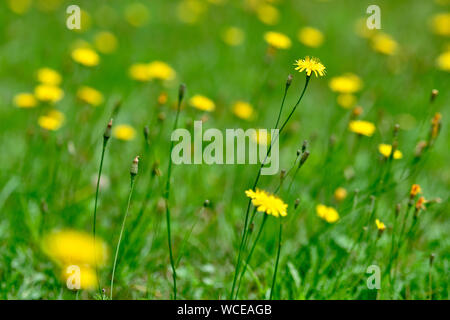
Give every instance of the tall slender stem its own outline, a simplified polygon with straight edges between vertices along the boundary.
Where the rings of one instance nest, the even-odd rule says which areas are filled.
[[[123,219],[120,233],[116,249],[114,261],[113,266],[111,281],[110,298],[112,301],[113,293],[113,289],[114,279],[116,267],[118,256],[119,251],[122,238],[128,214],[131,201],[132,194],[134,189],[135,178],[132,174],[131,179],[131,185],[129,194],[128,198],[126,211]]]
[[[278,240],[278,244],[277,255],[274,270],[272,284],[269,300],[272,300],[274,290],[275,286],[277,273],[280,255],[281,248],[282,234],[282,223],[280,219],[279,235]]]

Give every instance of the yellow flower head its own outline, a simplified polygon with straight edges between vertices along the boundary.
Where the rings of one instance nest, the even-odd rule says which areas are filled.
[[[93,50],[89,48],[83,47],[79,48],[77,48],[73,50],[71,55],[73,60],[78,63],[89,67],[97,66],[100,62],[100,58],[98,54]]]
[[[410,191],[410,197],[411,199],[415,197],[417,194],[421,193],[421,189],[420,185],[416,184],[413,184]]]
[[[37,105],[37,101],[34,95],[30,93],[20,93],[16,95],[15,95],[13,99],[14,104],[18,107],[21,108],[32,108],[36,106]]]
[[[361,90],[362,86],[362,81],[357,75],[350,73],[341,76],[335,77],[334,77],[330,80],[329,85],[330,89],[335,92],[348,94],[357,92]]]
[[[143,82],[148,81],[152,78],[151,77],[149,71],[148,64],[141,63],[137,63],[132,65],[129,70],[129,75],[132,79]]]
[[[257,16],[259,20],[265,24],[270,25],[275,25],[278,23],[280,16],[279,12],[277,8],[271,5],[267,4],[261,4],[263,5],[259,5],[256,9]]]
[[[235,102],[232,108],[233,113],[238,117],[245,120],[249,120],[253,116],[254,110],[253,112],[253,107],[249,103],[242,101],[238,101],[236,102]]]
[[[61,273],[62,279],[66,284],[70,284],[72,289],[77,289],[78,284],[80,289],[88,290],[92,290],[97,288],[98,283],[97,276],[95,271],[95,267],[92,267],[88,265],[67,265],[62,268]]]
[[[72,265],[76,265],[80,266],[85,265],[95,266],[96,262],[100,267],[106,262],[107,256],[107,248],[105,243],[98,238],[94,239],[90,234],[73,230],[63,230],[50,233],[44,237],[43,244],[44,252],[53,260],[57,263],[63,266]]]
[[[98,51],[105,54],[109,54],[115,52],[118,46],[118,41],[116,37],[113,33],[105,31],[96,34],[94,40],[95,47],[96,47]]]
[[[450,36],[450,13],[441,13],[434,15],[431,22],[432,24],[432,29],[435,34],[442,36],[446,36],[446,37]]]
[[[398,50],[398,44],[390,35],[382,33],[377,33],[372,39],[372,48],[377,52],[387,55],[394,55]]]
[[[437,67],[441,70],[445,71],[450,72],[450,50],[439,55],[436,61]]]
[[[55,131],[59,129],[65,121],[65,117],[63,113],[59,111],[55,110],[52,110],[45,115],[41,116],[38,118],[38,122],[39,126],[46,130]]]
[[[376,219],[375,222],[377,229],[381,231],[384,231],[386,228],[385,224],[378,219]]]
[[[136,135],[136,132],[134,128],[129,125],[123,124],[122,125],[118,125],[114,127],[113,128],[113,136],[118,139],[121,140],[125,141],[129,141],[134,139]]]
[[[372,123],[367,121],[359,120],[354,120],[349,123],[349,130],[360,135],[364,135],[369,137],[372,136],[375,131],[375,125]]]
[[[379,144],[378,149],[379,151],[385,158],[389,158],[391,154],[392,150],[392,146],[388,144]],[[401,159],[402,157],[403,156],[401,151],[397,150],[395,150],[393,157],[395,159]]]
[[[426,210],[425,204],[428,202],[422,195],[417,201],[415,205],[415,207],[417,211],[422,210]]]
[[[43,84],[54,86],[58,86],[61,83],[62,79],[61,75],[56,71],[52,69],[48,68],[40,68],[37,73],[37,80]]]
[[[267,132],[267,130],[257,129],[251,137],[252,140],[256,143],[260,145],[269,145],[271,141],[271,137],[270,133]]]
[[[102,93],[95,89],[87,86],[82,86],[84,87],[79,88],[77,92],[77,96],[80,100],[93,106],[97,106],[101,104],[104,100]]]
[[[174,70],[167,64],[163,62],[159,61],[154,61],[149,64],[148,65],[148,71],[150,79],[168,80],[172,80],[174,79],[176,74]]]
[[[323,33],[319,30],[315,28],[311,27],[304,27],[299,31],[298,36],[299,41],[305,45],[311,47],[316,48],[321,46],[324,40],[324,38]]]
[[[357,102],[357,97],[350,93],[342,93],[337,96],[337,104],[342,107],[346,109],[352,108]]]
[[[347,190],[345,188],[341,187],[340,187],[336,189],[334,193],[334,197],[337,201],[341,201],[345,199],[347,196]]]
[[[325,66],[321,63],[319,59],[314,57],[310,58],[308,55],[305,59],[301,59],[297,60],[296,61],[294,65],[296,66],[295,70],[297,70],[300,72],[306,71],[307,76],[311,76],[311,75],[313,71],[316,76],[316,77],[325,75]]]
[[[272,31],[271,31],[264,33],[264,38],[267,43],[272,47],[276,49],[289,49],[291,46],[291,41],[289,37],[281,33]]]
[[[63,90],[56,86],[50,85],[46,85],[42,84],[35,87],[34,93],[36,98],[41,101],[54,103],[59,101],[63,98],[64,94]]]
[[[230,46],[237,46],[243,43],[244,39],[245,39],[245,35],[241,28],[233,27],[229,27],[223,32],[222,37],[223,41]]]
[[[254,191],[250,189],[245,192],[248,197],[252,199],[252,204],[256,207],[258,212],[264,212],[275,217],[283,216],[281,217],[287,216],[287,209],[288,205],[284,203],[281,199],[274,195],[270,194],[266,191],[257,189]]]
[[[126,7],[125,12],[125,17],[127,22],[134,27],[141,27],[145,25],[149,21],[150,17],[150,12],[146,5],[142,3],[137,2],[131,4]]]
[[[194,95],[189,101],[190,106],[203,111],[211,112],[215,110],[215,104],[213,101],[206,97],[201,95]]]
[[[332,207],[328,207],[322,204],[320,204],[316,206],[316,210],[317,216],[321,218],[329,223],[333,223],[339,220],[339,215],[337,211]]]

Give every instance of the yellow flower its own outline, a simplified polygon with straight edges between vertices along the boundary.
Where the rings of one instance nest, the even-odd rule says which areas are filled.
[[[333,223],[339,220],[339,215],[337,211],[332,207],[328,207],[322,204],[320,204],[316,206],[316,210],[317,216],[323,219],[329,223]]]
[[[349,130],[360,135],[364,135],[369,137],[372,136],[375,130],[375,125],[372,123],[367,121],[359,120],[354,120],[349,123]]]
[[[134,27],[141,27],[145,25],[149,21],[150,17],[150,13],[146,5],[145,5],[141,3],[137,2],[131,4],[126,7],[125,12],[125,18],[129,24],[133,26]]]
[[[255,206],[259,212],[264,212],[275,217],[283,216],[281,217],[287,216],[287,209],[288,205],[283,202],[280,198],[263,190],[256,189],[256,191],[250,190],[245,191],[247,197],[251,198],[253,206]]]
[[[223,41],[230,46],[237,46],[243,43],[245,36],[244,32],[240,28],[234,27],[229,27],[223,32],[222,37]]]
[[[378,149],[379,151],[384,157],[389,158],[391,154],[392,150],[392,146],[388,144],[379,144]],[[401,159],[402,157],[403,156],[401,151],[397,150],[395,150],[393,157],[395,159]]]
[[[92,267],[88,265],[67,265],[62,268],[62,273],[61,275],[64,283],[71,285],[73,289],[77,289],[76,287],[79,283],[79,289],[92,290],[96,288],[98,284],[97,276],[95,271],[95,267]],[[78,281],[77,276],[80,276]],[[78,268],[80,269],[74,269],[74,267]]]
[[[434,15],[432,19],[432,29],[435,34],[442,36],[450,36],[450,13],[441,13]]]
[[[306,71],[307,76],[311,76],[311,75],[313,71],[316,76],[316,77],[325,75],[325,67],[320,61],[320,60],[314,57],[310,58],[308,55],[305,59],[301,59],[297,60],[296,61],[294,65],[296,66],[295,70],[297,70],[300,72]]]
[[[22,15],[26,13],[29,10],[30,6],[31,8],[32,0],[8,0],[8,5],[11,11],[15,13],[16,14]]]
[[[76,62],[81,64],[85,66],[92,67],[98,65],[100,61],[100,58],[98,54],[93,50],[89,48],[76,48],[76,49],[72,51],[72,59]]]
[[[61,75],[56,71],[52,69],[48,68],[40,68],[37,73],[37,80],[43,84],[57,86],[61,83],[62,79]]]
[[[149,71],[148,64],[138,63],[132,65],[129,70],[129,75],[132,79],[143,82],[148,81],[151,79]]]
[[[437,59],[436,63],[437,63],[438,68],[444,71],[450,72],[450,51],[449,51],[442,53]]]
[[[272,31],[271,31],[264,33],[264,38],[267,43],[272,47],[276,49],[289,49],[291,46],[291,41],[289,37],[281,33]]]
[[[93,88],[86,86],[82,86],[84,87],[79,88],[77,92],[77,96],[80,100],[93,106],[97,106],[101,104],[104,100],[102,93]]]
[[[250,119],[253,115],[253,107],[249,103],[242,101],[239,101],[235,102],[232,108],[233,113],[238,117],[242,119],[246,120]]]
[[[63,90],[56,86],[43,84],[35,87],[34,93],[37,99],[41,101],[54,103],[59,101],[63,98],[64,94]]]
[[[422,195],[417,201],[415,205],[415,207],[417,211],[421,210],[425,210],[426,209],[425,204],[428,202]]]
[[[161,92],[157,99],[159,105],[163,105],[167,103],[168,98],[168,94],[165,92]]]
[[[271,137],[270,133],[267,132],[267,130],[257,129],[251,137],[254,142],[260,145],[269,145],[271,142]]]
[[[15,94],[13,101],[16,106],[20,108],[32,108],[36,106],[37,105],[37,101],[33,94],[29,93],[20,93],[16,95]]]
[[[421,193],[421,189],[420,185],[416,184],[413,184],[410,191],[410,197],[411,199],[415,197],[417,194]]]
[[[376,219],[375,222],[377,229],[381,231],[384,231],[386,228],[385,224],[378,219]]]
[[[278,9],[275,7],[267,4],[263,4],[259,6],[258,6],[256,10],[257,16],[259,20],[265,24],[270,25],[274,25],[278,23],[280,16]]]
[[[189,104],[193,107],[200,110],[204,111],[211,112],[215,110],[215,104],[213,101],[206,97],[201,95],[195,95],[189,100]]]
[[[118,41],[116,37],[113,33],[105,31],[96,34],[95,37],[94,42],[96,47],[98,51],[102,53],[107,54],[113,53],[117,49],[118,45]]]
[[[46,130],[55,131],[59,129],[65,121],[65,117],[63,113],[59,111],[55,110],[51,110],[45,115],[41,116],[38,118],[38,122],[39,126]]]
[[[388,55],[394,55],[398,50],[398,44],[390,35],[382,33],[377,33],[372,39],[372,48],[376,51],[383,54]]]
[[[334,193],[334,197],[337,201],[341,201],[345,199],[347,196],[347,190],[344,188],[340,187],[336,189]]]
[[[125,141],[129,141],[134,139],[136,135],[136,132],[134,128],[129,125],[123,124],[122,125],[118,125],[114,127],[113,128],[113,136],[118,139],[121,140]]]
[[[147,65],[150,79],[168,80],[172,80],[175,78],[176,74],[174,70],[167,64],[163,62],[159,61],[154,61]]]
[[[342,93],[354,93],[360,91],[362,87],[362,82],[360,78],[356,75],[351,73],[348,73],[341,76],[334,77],[330,80],[329,85],[330,89],[335,92]]]
[[[299,41],[305,45],[311,47],[316,48],[322,45],[323,41],[324,41],[324,37],[321,31],[315,28],[311,27],[304,27],[299,31],[298,36]]]
[[[353,94],[347,93],[342,93],[344,94],[339,94],[337,97],[337,101],[338,105],[346,109],[348,109],[352,107],[356,104],[357,100],[357,99]]]

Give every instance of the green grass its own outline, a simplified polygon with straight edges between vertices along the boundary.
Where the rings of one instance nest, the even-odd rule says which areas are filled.
[[[166,179],[170,135],[175,118],[179,82],[187,85],[186,100],[198,92],[216,101],[217,110],[210,114],[203,128],[271,128],[277,115],[287,75],[292,72],[294,79],[287,96],[282,121],[287,116],[303,88],[305,76],[293,70],[294,61],[307,55],[318,56],[327,68],[327,77],[312,78],[304,98],[280,138],[281,168],[289,170],[304,139],[309,141],[310,157],[299,172],[289,192],[290,174],[278,194],[288,205],[288,216],[283,219],[283,238],[273,299],[428,299],[431,272],[433,299],[448,299],[449,241],[448,198],[450,187],[449,74],[436,68],[435,60],[448,44],[448,39],[431,34],[428,23],[432,15],[450,9],[430,1],[380,1],[383,32],[390,34],[400,45],[399,55],[389,57],[373,52],[368,41],[355,35],[354,25],[373,1],[353,1],[346,6],[340,1],[279,1],[280,21],[276,26],[264,25],[238,1],[229,0],[223,5],[206,4],[207,9],[195,25],[180,23],[176,13],[178,1],[143,1],[150,11],[150,21],[142,28],[133,28],[124,19],[125,1],[66,1],[54,12],[39,12],[36,4],[24,15],[12,14],[4,0],[0,7],[0,299],[73,299],[77,296],[60,280],[58,269],[40,249],[40,238],[55,228],[71,228],[91,232],[96,182],[104,129],[119,98],[123,103],[113,124],[128,123],[139,133],[134,141],[124,142],[111,137],[106,150],[103,171],[110,181],[109,188],[100,188],[97,216],[97,235],[107,242],[112,254],[116,245],[129,190],[129,166],[136,155],[141,155],[139,171],[119,256],[114,285],[114,299],[170,299],[173,293],[163,195]],[[179,299],[224,299],[229,297],[243,227],[247,200],[244,192],[252,186],[259,165],[173,165],[170,202],[172,241],[177,269],[177,295]],[[62,73],[65,96],[55,107],[67,116],[64,126],[56,132],[47,132],[38,126],[37,119],[46,107],[19,109],[12,104],[13,96],[19,92],[34,90],[36,70],[47,65]],[[269,216],[239,291],[239,299],[269,299],[278,244],[279,221]],[[374,136],[358,138],[346,129],[351,112],[336,105],[336,95],[328,87],[329,79],[347,72],[356,73],[364,81],[364,89],[357,95],[364,112],[361,118],[375,123],[377,128]],[[408,234],[398,255],[395,278],[385,271],[393,256],[391,250],[396,205],[402,204],[396,231],[406,209],[410,187],[414,183],[420,184],[427,199],[441,198],[441,203],[431,203],[420,213],[414,234]],[[77,38],[92,42],[95,33],[104,30],[112,31],[119,40],[119,49],[111,55],[102,55],[100,66],[90,69],[76,64],[70,57],[71,46]],[[127,76],[131,63],[164,60],[177,71],[177,80],[167,84],[155,82],[137,83]],[[394,123],[400,123],[398,142],[404,157],[392,163],[389,179],[383,184],[380,177],[386,166],[377,150],[378,143],[391,143]],[[76,33],[65,28],[65,7],[75,3],[90,14],[92,26],[86,32]],[[435,145],[413,166],[416,142],[427,139],[431,117],[438,111],[442,113],[442,128]],[[265,61],[267,46],[262,36],[269,30],[281,31],[292,38],[292,48],[277,52],[271,64]],[[308,25],[319,28],[325,35],[324,45],[316,49],[306,47],[297,40],[297,29]],[[95,109],[76,100],[76,90],[83,83],[101,91],[107,101]],[[221,39],[222,30],[228,26],[238,26],[245,31],[246,39],[240,47],[228,47]],[[231,105],[236,100],[248,100],[258,112],[253,121],[240,120],[231,113]],[[341,217],[338,223],[328,224],[316,216],[315,206],[320,203],[336,207]],[[382,272],[381,290],[368,290],[366,269],[371,264],[379,265]],[[203,113],[184,104],[178,126],[191,129],[193,121],[202,118]],[[279,182],[279,176],[261,176],[259,187],[273,192]],[[113,256],[100,271],[102,285],[108,293]],[[338,204],[332,197],[337,186],[347,188],[349,196]],[[388,227],[378,240],[374,218],[382,220]],[[166,106],[158,106],[157,97],[163,90],[170,95]],[[146,125],[150,130],[150,146],[146,147],[142,132]],[[95,299],[95,292],[82,291],[79,298]],[[441,92],[432,105],[429,101],[432,88]],[[106,16],[99,8],[108,5],[116,15]],[[162,176],[152,175],[154,162],[159,163]],[[262,221],[263,213],[255,215],[255,231]],[[431,253],[436,255],[433,265],[428,264]],[[298,197],[301,201],[296,211],[293,204]],[[207,198],[211,204],[207,209],[202,206]],[[162,112],[166,120],[157,120]]]

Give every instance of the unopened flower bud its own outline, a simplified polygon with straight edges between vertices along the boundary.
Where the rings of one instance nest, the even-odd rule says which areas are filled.
[[[138,168],[139,156],[136,156],[133,161],[131,166],[130,173],[133,177],[134,176],[138,174]]]
[[[306,149],[308,145],[308,141],[306,140],[304,140],[302,146],[302,153],[305,152]]]
[[[434,101],[438,95],[439,93],[440,92],[436,89],[433,89],[431,93],[430,102],[434,102]]]
[[[203,207],[207,208],[210,207],[210,200],[206,199],[203,204]]]
[[[280,172],[280,181],[283,181],[286,175],[286,170],[284,169],[283,168]]]
[[[106,142],[111,136],[112,124],[113,120],[111,118],[110,121],[108,123],[104,133],[104,141]]]
[[[429,258],[430,266],[433,265],[434,260],[435,258],[435,254],[433,253],[429,255],[431,256]]]
[[[289,74],[286,81],[286,88],[289,88],[290,84],[291,85],[293,78],[294,77],[290,74]]]
[[[300,162],[300,166],[301,166],[305,163],[308,158],[310,153],[308,152],[310,151],[305,151],[302,155]]]
[[[298,197],[295,201],[294,205],[294,209],[297,209],[300,203],[300,199]]]

